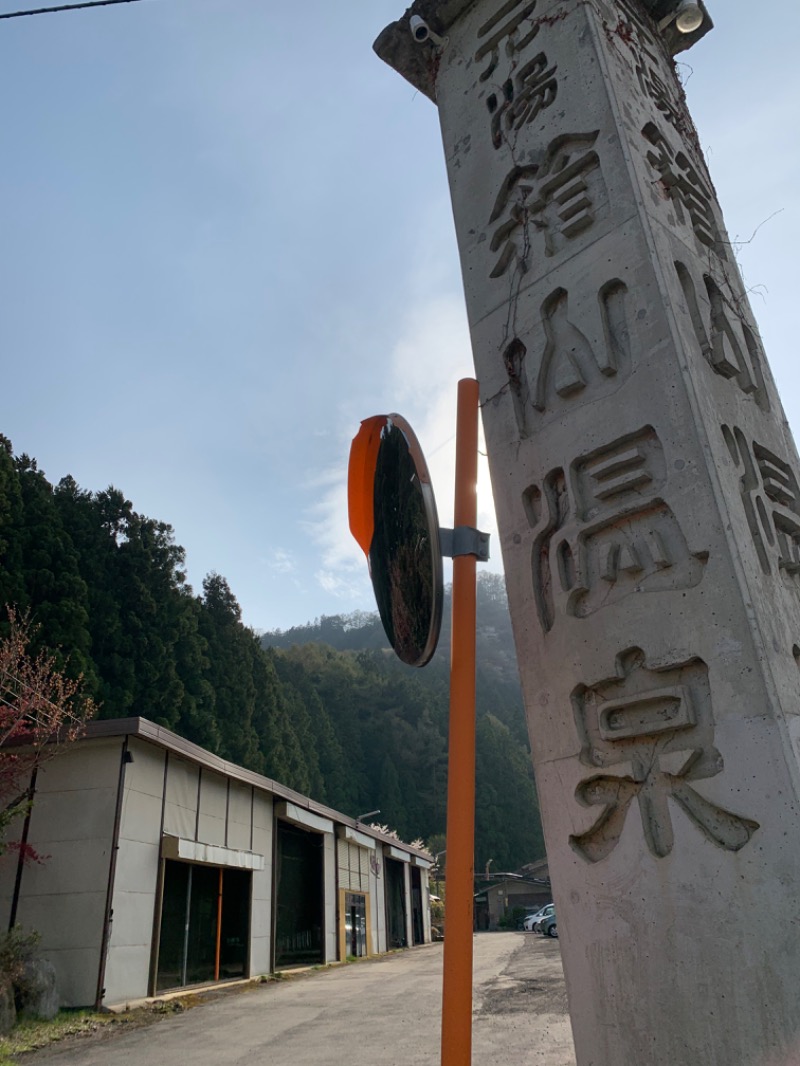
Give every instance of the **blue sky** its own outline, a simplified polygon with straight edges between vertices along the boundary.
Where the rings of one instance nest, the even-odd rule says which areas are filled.
[[[372,54],[372,40],[404,7],[393,0],[308,0],[301,6],[266,0],[147,0],[112,8],[0,22],[0,259],[2,380],[0,429],[55,481],[70,473],[88,490],[117,485],[143,514],[172,523],[196,589],[210,569],[226,575],[250,626],[286,628],[323,614],[374,608],[363,556],[348,534],[345,499],[347,453],[361,418],[397,409],[415,426],[432,469],[442,524],[451,525],[455,382],[473,371],[436,109]],[[797,191],[800,9],[795,4],[718,0],[710,6],[717,27],[683,59],[687,92],[732,237],[743,241],[738,257],[791,425],[800,431],[794,310],[800,223]],[[481,472],[481,526],[494,529],[488,476]],[[0,12],[24,5],[0,0]]]

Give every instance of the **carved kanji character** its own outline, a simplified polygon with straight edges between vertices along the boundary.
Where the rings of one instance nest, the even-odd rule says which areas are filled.
[[[683,151],[675,151],[653,122],[648,122],[642,130],[643,137],[654,147],[645,156],[657,174],[665,193],[674,204],[679,221],[684,223],[688,220],[698,240],[705,245],[715,249],[722,258],[728,258],[721,241],[714,214],[712,192]]]
[[[622,765],[629,767],[629,774],[600,773],[581,781],[575,795],[584,806],[603,806],[603,812],[588,831],[570,837],[570,844],[579,855],[593,863],[608,857],[618,843],[634,798],[638,803],[645,840],[652,854],[661,858],[672,852],[674,837],[669,801],[673,800],[708,839],[725,850],[739,851],[759,827],[758,823],[731,812],[705,799],[690,783],[718,775],[725,765],[714,743],[714,725],[707,665],[699,658],[673,664],[650,667],[643,651],[635,646],[617,655],[615,675],[589,686],[579,685],[572,694],[572,703],[582,747],[580,758],[585,765],[603,770]]]
[[[548,147],[542,164],[521,165],[513,167],[500,190],[489,221],[496,224],[490,244],[491,250],[500,254],[490,274],[492,278],[501,277],[515,260],[525,272],[532,235],[543,232],[545,256],[553,256],[559,248],[559,238],[571,240],[590,226],[596,217],[591,185],[599,170],[599,158],[592,148],[599,133],[595,132],[588,134],[570,134],[559,136]]]
[[[540,329],[535,331],[545,339],[530,351],[520,338],[513,338],[503,353],[520,435],[528,438],[538,420],[537,414],[544,416],[575,403],[588,402],[616,388],[621,381],[617,374],[628,372],[631,357],[629,325],[626,308],[627,288],[619,279],[612,279],[600,288],[596,301],[591,302],[589,315],[585,303],[579,315],[570,310],[570,295],[564,288],[558,288],[546,298],[541,307]]]
[[[480,62],[488,57],[489,61],[481,73],[480,80],[485,81],[493,74],[499,62],[501,44],[505,46],[505,50],[510,57],[521,51],[532,41],[539,31],[539,25],[533,21],[532,16],[538,0],[508,0],[498,8],[493,16],[478,29],[477,36],[481,42],[475,53],[475,62]]]
[[[774,564],[787,585],[797,588],[800,583],[800,489],[797,478],[791,467],[773,452],[756,442],[750,446],[743,432],[737,426],[733,430],[723,425],[723,434],[734,462],[742,472],[740,491],[748,524],[763,573],[770,574]]]
[[[679,131],[687,127],[689,120],[685,107],[674,98],[667,85],[654,69],[641,60],[636,66],[636,74],[643,92],[654,102],[656,107],[670,124]]]
[[[541,491],[531,486],[525,497],[541,501],[532,520],[540,527],[533,545],[532,571],[535,600],[543,628],[549,632],[561,612],[581,619],[634,593],[669,591],[694,587],[702,580],[709,553],[690,549],[676,516],[661,495],[668,479],[662,446],[650,426],[573,462],[568,480],[561,468],[548,473]]]
[[[551,105],[556,99],[558,85],[555,77],[556,65],[548,67],[548,61],[544,53],[541,53],[504,82],[501,93],[491,93],[487,99],[487,106],[491,116],[492,141],[495,148],[499,148],[503,141],[503,131],[518,130],[524,125],[533,121],[540,112]]]
[[[698,288],[688,268],[682,262],[676,262],[675,267],[686,301],[689,313],[702,354],[714,371],[722,377],[735,383],[745,395],[752,396],[758,406],[767,411],[771,408],[762,368],[763,356],[755,334],[732,296],[726,296],[710,275],[705,275],[703,281],[708,300],[708,309],[702,307],[698,295]]]

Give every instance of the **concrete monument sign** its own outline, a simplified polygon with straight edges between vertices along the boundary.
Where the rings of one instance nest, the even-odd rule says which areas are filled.
[[[440,113],[508,587],[556,901],[579,1066],[798,1066],[800,1052],[800,469],[671,56],[712,27],[704,7],[666,0],[419,0],[375,45],[379,54],[437,103]]]

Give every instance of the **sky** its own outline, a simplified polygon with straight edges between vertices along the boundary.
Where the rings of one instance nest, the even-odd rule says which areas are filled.
[[[0,21],[0,432],[37,461],[52,483],[70,473],[84,489],[120,488],[139,512],[173,525],[195,591],[210,570],[226,576],[248,624],[257,629],[288,628],[323,615],[375,609],[364,556],[347,531],[346,488],[348,448],[362,418],[397,410],[413,425],[431,468],[442,525],[451,525],[456,381],[474,373],[436,107],[372,54],[372,41],[405,7],[396,0],[312,0],[282,5],[273,0],[146,0],[116,7]],[[800,405],[794,316],[800,240],[798,105],[800,101],[800,4],[720,0],[708,4],[717,28],[681,59],[682,77],[790,424],[800,432]],[[482,460],[479,488],[479,528],[496,530],[488,474]],[[0,13],[27,6],[18,0],[0,0]],[[491,570],[502,570],[495,537]]]

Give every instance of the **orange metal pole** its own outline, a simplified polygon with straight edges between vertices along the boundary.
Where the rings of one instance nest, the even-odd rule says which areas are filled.
[[[215,961],[214,980],[218,982],[220,975],[221,945],[223,892],[223,869],[219,868],[217,912],[216,944],[215,947]]]
[[[447,813],[446,912],[442,1014],[442,1066],[471,1066],[474,860],[476,644],[476,556],[457,556],[453,562],[451,672]],[[462,379],[458,384],[454,526],[477,527],[478,385],[474,379]]]

